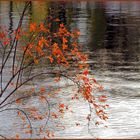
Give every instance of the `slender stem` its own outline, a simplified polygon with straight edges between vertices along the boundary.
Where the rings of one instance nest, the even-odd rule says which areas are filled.
[[[26,99],[32,96],[29,95],[28,96],[24,96],[16,99],[1,106],[0,105],[0,109],[1,109],[7,106],[8,105],[10,105],[14,103],[18,100]]]
[[[7,83],[7,84],[3,90],[2,91],[0,95],[0,98],[2,96],[5,91],[12,81],[17,75],[19,72],[27,68],[33,63],[35,62],[31,61],[29,64],[22,68],[17,71],[10,79]]]
[[[14,75],[15,68],[13,67],[15,67],[15,63],[16,53],[17,47],[16,47],[18,43],[18,39],[16,42],[14,53],[13,60],[12,73]]]
[[[23,18],[26,10],[29,4],[29,1],[28,3],[27,1],[25,6],[21,17],[17,28],[15,38],[14,36],[13,44],[12,44],[8,54],[4,62],[3,63],[3,64],[1,68],[0,74],[1,74],[6,63],[13,49],[15,42],[17,39],[16,38],[18,31],[19,28],[21,27]],[[15,53],[14,51],[14,55],[15,57]],[[15,48],[16,48],[16,47],[15,46]]]
[[[19,73],[27,68],[31,65],[34,64],[34,60],[33,60],[26,65],[27,66],[21,67],[20,68],[10,79],[7,83],[7,84],[4,89],[3,88],[1,95],[0,93],[0,98],[4,93],[5,91],[8,87],[12,81],[18,74]],[[41,57],[41,56],[37,58],[39,59],[43,57]],[[18,84],[19,83],[15,84],[18,85]],[[16,87],[17,87],[17,86],[16,85]]]
[[[27,83],[35,78],[40,76],[43,75],[59,75],[63,77],[65,77],[77,84],[78,88],[81,86],[77,83],[71,78],[61,73],[55,72],[45,72],[43,73],[44,72],[37,74],[31,77],[22,83],[18,86],[5,98],[0,104],[0,106],[12,95],[16,92],[14,91],[16,91],[21,87]]]
[[[1,137],[5,139],[8,139],[6,137],[0,134],[0,138]]]
[[[46,122],[45,121],[44,131],[47,125],[50,117],[50,104],[48,100],[46,99],[45,99],[48,106],[48,111],[49,109],[48,114],[48,116]]]
[[[7,108],[0,111],[1,112],[12,110],[17,110],[23,113],[28,121],[28,122],[30,126],[31,130],[33,130],[31,121],[30,120],[28,116],[25,111],[21,110],[23,109],[15,108]],[[32,137],[32,133],[31,132],[30,137]]]
[[[22,69],[23,64],[25,57],[25,55],[29,47],[29,45],[36,37],[32,40],[32,38],[34,34],[32,34],[29,40],[29,42],[24,51],[22,57],[21,62],[19,68],[20,69]],[[19,70],[18,78],[17,79],[16,86],[17,86],[19,81],[20,75],[21,70],[20,72]]]
[[[13,63],[12,70],[14,76],[14,69],[15,65],[14,67],[15,63],[16,54],[17,46],[19,39],[15,38],[20,34],[20,29],[22,25],[22,21],[25,13],[30,3],[31,2],[26,2],[25,6],[20,19],[16,32],[13,43],[12,50],[14,46],[14,42],[15,43],[15,47],[13,59]],[[16,44],[15,42],[16,40]]]
[[[1,45],[3,46],[3,53],[2,53],[2,62],[1,62],[3,67],[3,62],[4,62],[5,54],[6,52],[7,45],[4,48],[3,43],[0,41]],[[3,83],[3,73],[2,72],[0,73],[1,77],[0,77],[0,89],[1,89],[1,93],[2,93],[3,90],[2,83]],[[0,95],[1,95],[1,94]],[[1,97],[1,96],[0,96]]]

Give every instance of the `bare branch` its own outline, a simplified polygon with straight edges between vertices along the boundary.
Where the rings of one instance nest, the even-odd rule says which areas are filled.
[[[25,111],[21,110],[23,109],[15,108],[5,108],[7,109],[0,110],[0,113],[6,111],[12,110],[16,110],[22,112],[26,118],[30,126],[31,131],[33,132],[33,129],[32,124],[28,116]],[[32,132],[30,135],[30,139],[32,136]]]

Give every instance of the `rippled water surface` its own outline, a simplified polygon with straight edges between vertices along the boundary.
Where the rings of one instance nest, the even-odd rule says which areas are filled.
[[[91,76],[94,75],[98,81],[103,85],[109,98],[108,103],[110,106],[108,110],[109,118],[107,122],[106,121],[108,128],[92,126],[92,136],[88,131],[87,122],[85,118],[88,113],[88,105],[81,100],[76,102],[72,101],[69,102],[73,91],[73,87],[62,83],[63,91],[59,96],[59,100],[68,103],[71,107],[74,113],[66,112],[64,115],[62,120],[58,120],[65,126],[65,130],[57,131],[55,132],[57,137],[78,137],[85,138],[83,137],[114,138],[140,138],[140,2],[136,1],[110,1],[100,2],[88,1],[70,2],[61,1],[63,2],[35,1],[31,1],[30,14],[24,18],[24,27],[28,24],[30,20],[38,22],[44,19],[47,15],[51,14],[48,9],[53,8],[58,11],[58,17],[70,28],[79,28],[81,33],[79,40],[83,45],[83,51],[89,54],[89,63],[91,70],[90,69]],[[18,18],[20,13],[25,2],[20,2],[0,1],[0,25],[5,25],[12,32],[17,25]],[[12,123],[14,122],[16,126],[20,125],[20,120],[16,119],[16,114],[8,111],[4,117],[4,114],[0,114],[0,132],[8,137],[23,130],[21,129],[13,129]],[[33,104],[37,104],[39,102],[33,97],[27,101]],[[39,84],[44,85],[46,81],[51,85],[56,86],[44,79],[42,83],[41,79]],[[80,126],[74,125],[79,121]],[[37,138],[37,135],[33,136]]]

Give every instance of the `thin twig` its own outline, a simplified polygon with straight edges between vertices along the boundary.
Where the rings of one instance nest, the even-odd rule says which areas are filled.
[[[0,138],[1,137],[5,139],[8,139],[6,137],[0,134]]]
[[[17,46],[19,39],[16,39],[17,35],[21,34],[20,33],[20,29],[22,25],[22,21],[24,17],[24,15],[30,3],[31,2],[26,2],[25,6],[20,19],[18,26],[16,30],[15,36],[14,39],[12,49],[14,47],[14,43],[15,43],[15,47],[13,59],[13,63],[12,70],[13,68],[12,72],[13,70],[13,76],[14,74],[14,68],[15,66],[14,67],[15,63],[16,54]],[[16,40],[16,44],[15,42]]]
[[[17,28],[15,37],[13,41],[13,44],[12,44],[8,54],[1,68],[0,74],[1,74],[6,63],[12,51],[16,40],[17,40],[16,37],[18,30],[21,26],[22,25],[22,21],[24,16],[24,12],[25,13],[27,6],[28,8],[29,2],[26,2],[22,15],[22,17],[21,17]],[[14,54],[15,56],[15,53]]]
[[[33,129],[32,124],[28,116],[25,111],[21,110],[23,109],[15,108],[5,108],[7,109],[0,110],[0,113],[6,111],[13,110],[17,110],[23,113],[28,121],[28,122],[30,126],[31,131],[33,132]],[[30,139],[32,137],[32,133],[30,133]]]
[[[35,78],[40,76],[43,75],[59,75],[63,77],[65,77],[72,81],[76,84],[77,84],[78,88],[80,88],[80,85],[71,78],[61,73],[55,72],[44,72],[37,74],[31,77],[22,83],[11,92],[0,104],[0,106],[12,95],[13,95],[15,91],[16,91],[21,87],[27,83]]]

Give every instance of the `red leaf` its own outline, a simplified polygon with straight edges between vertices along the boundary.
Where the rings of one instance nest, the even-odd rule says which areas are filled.
[[[66,106],[63,104],[59,104],[59,108],[64,108]]]
[[[43,87],[41,87],[40,89],[40,93],[41,91],[42,93],[46,91],[47,90]]]
[[[107,100],[107,96],[103,95],[102,95],[98,98],[100,102],[105,102]]]
[[[19,134],[16,134],[15,138],[16,136],[16,139],[18,139],[20,138]]]
[[[48,60],[49,59],[52,64],[54,60],[51,56],[50,56],[48,56]]]
[[[16,101],[16,104],[20,104],[21,102],[20,98],[19,100],[18,98]]]
[[[39,98],[41,102],[46,102],[46,97],[44,96],[40,96]]]
[[[83,74],[87,76],[89,73],[89,71],[88,70],[84,70],[83,73]]]
[[[34,32],[35,31],[37,27],[36,23],[31,23],[30,26],[30,32]]]

